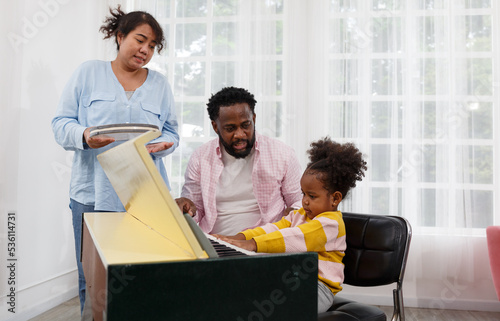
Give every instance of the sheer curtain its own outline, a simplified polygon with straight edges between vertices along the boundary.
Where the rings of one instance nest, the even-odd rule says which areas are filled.
[[[493,149],[494,107],[494,68],[498,59],[498,49],[493,37],[495,19],[498,15],[496,4],[486,0],[450,2],[444,1],[208,1],[159,1],[134,1],[130,9],[142,8],[155,14],[165,27],[168,45],[167,53],[156,58],[150,66],[165,72],[172,81],[185,143],[172,161],[174,179],[182,176],[183,166],[191,150],[214,136],[204,107],[209,96],[224,86],[232,85],[246,87],[258,97],[257,128],[266,134],[277,137],[294,146],[305,164],[304,152],[311,141],[325,135],[344,141],[355,141],[366,154],[371,164],[367,179],[352,193],[364,201],[343,204],[348,208],[375,213],[390,213],[407,217],[419,227],[483,228],[494,223],[493,191],[495,174]],[[179,192],[180,179],[173,192]]]
[[[128,6],[128,10],[145,10],[153,14],[163,26],[166,34],[167,46],[166,52],[160,56],[155,56],[149,66],[164,73],[170,79],[175,97],[182,138],[181,144],[172,157],[167,160],[170,169],[172,195],[179,196],[186,164],[193,150],[215,136],[206,111],[206,104],[209,96],[226,86],[244,87],[256,95],[258,102],[256,109],[258,130],[265,135],[283,138],[285,126],[285,112],[283,88],[283,46],[283,5],[281,1],[215,1],[197,0],[195,1],[136,1]]]
[[[405,299],[414,306],[465,308],[474,300],[482,301],[485,309],[491,309],[495,296],[490,277],[484,235],[485,226],[499,223],[500,217],[494,195],[498,193],[498,141],[495,136],[498,124],[500,57],[498,40],[500,15],[499,2],[488,0],[433,1],[423,0],[321,0],[313,1],[291,0],[175,0],[128,1],[129,9],[146,9],[162,22],[167,33],[168,51],[162,56],[156,57],[151,67],[164,71],[172,83],[182,130],[182,145],[168,161],[174,196],[180,193],[186,162],[194,149],[215,136],[209,123],[205,104],[210,95],[224,86],[234,85],[248,88],[257,97],[257,130],[267,135],[277,137],[294,147],[304,166],[307,162],[306,153],[310,142],[327,135],[341,142],[352,141],[364,152],[369,163],[368,175],[342,204],[342,210],[405,216],[412,224],[414,235],[407,275]],[[375,303],[377,295],[368,290],[355,295],[371,297]],[[355,293],[355,289],[346,288],[345,294]]]
[[[492,68],[494,57],[492,30],[492,17],[495,13],[489,1],[464,2],[384,1],[341,1],[332,3],[330,18],[330,64],[329,99],[332,125],[328,127],[339,138],[350,138],[359,142],[369,156],[371,164],[365,203],[361,210],[402,215],[410,219],[415,227],[482,228],[494,222],[493,199],[493,95]]]
[[[499,116],[494,112],[499,100],[494,79],[498,79],[498,46],[494,40],[498,30],[495,20],[499,13],[498,3],[490,1],[332,1],[329,16],[330,71],[328,89],[329,130],[335,138],[354,140],[363,148],[369,159],[369,175],[344,205],[344,210],[351,209],[356,211],[405,216],[411,223],[415,232],[407,278],[407,296],[431,307],[451,306],[464,309],[470,293],[477,293],[476,298],[492,298],[490,290],[478,291],[486,280],[480,271],[489,277],[488,260],[484,252],[484,227],[498,223],[499,217],[493,197],[498,179],[495,158],[498,142],[494,137],[494,128]]]

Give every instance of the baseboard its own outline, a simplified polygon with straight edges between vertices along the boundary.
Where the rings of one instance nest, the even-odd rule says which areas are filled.
[[[404,298],[404,305],[407,307],[425,308],[441,310],[462,310],[473,311],[496,312],[500,312],[500,305],[498,301],[470,300],[462,300],[458,299],[450,300],[445,300],[429,298]]]
[[[73,298],[78,295],[77,274],[76,268],[71,270],[64,272],[59,275],[40,282],[36,284],[27,286],[19,290],[16,294],[16,304],[15,313],[9,312],[7,304],[0,312],[0,320],[13,321],[24,321],[35,317]],[[6,302],[6,295],[0,298],[1,302]]]
[[[462,310],[473,311],[496,312],[500,312],[500,306],[499,301],[459,300],[461,299],[448,300],[441,300],[430,298],[412,298],[404,297],[404,307],[436,309],[439,310]],[[393,306],[392,292],[390,296],[384,293],[386,295],[372,295],[349,293],[342,292],[338,294],[344,298],[378,306]]]

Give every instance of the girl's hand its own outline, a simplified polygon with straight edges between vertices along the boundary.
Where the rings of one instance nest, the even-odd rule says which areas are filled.
[[[238,233],[238,234],[231,236],[222,235],[218,234],[211,234],[218,239],[220,239],[224,241],[228,242],[229,239],[234,240],[246,240],[245,236],[241,233]]]
[[[246,250],[253,251],[255,252],[257,249],[256,243],[254,239],[248,240],[246,240],[244,235],[240,233],[236,234],[238,235],[230,236],[226,236],[215,234],[213,236],[226,242]]]
[[[253,240],[255,239],[245,240],[241,240],[229,239],[225,241],[231,244],[246,250],[255,252],[257,249],[256,242]]]

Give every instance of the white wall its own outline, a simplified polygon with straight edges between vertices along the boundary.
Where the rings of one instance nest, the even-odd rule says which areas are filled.
[[[77,280],[68,192],[71,154],[66,152],[54,142],[50,125],[62,88],[77,65],[86,60],[109,58],[112,54],[98,32],[103,16],[107,14],[105,1],[49,0],[3,1],[0,13],[0,54],[0,95],[1,99],[0,113],[0,319],[24,320],[77,295]],[[416,233],[413,239],[404,288],[406,306],[500,311],[500,307],[492,285],[484,234],[476,237],[434,236]],[[16,211],[16,253],[17,257],[15,274],[16,288],[16,314],[8,313],[7,283],[10,272],[7,268],[7,211]],[[343,295],[375,304],[392,305],[390,287],[371,289],[357,289],[346,286]],[[444,255],[457,246],[463,248],[463,255],[450,260]],[[23,41],[18,43],[9,39]]]
[[[102,36],[97,32],[106,12],[104,1],[49,0],[30,0],[25,1],[3,1],[0,20],[1,48],[1,60],[0,96],[2,100],[0,112],[0,243],[0,320],[11,319],[24,320],[77,295],[77,277],[71,215],[68,196],[71,155],[55,143],[50,125],[63,87],[76,66],[85,60],[102,57],[103,46]],[[16,261],[7,261],[7,211],[16,211],[15,227]],[[15,314],[8,311],[10,287],[7,283],[11,271],[5,267],[15,262],[15,279],[16,299]]]

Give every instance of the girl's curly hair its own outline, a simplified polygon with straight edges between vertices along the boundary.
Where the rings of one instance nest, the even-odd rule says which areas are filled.
[[[311,149],[308,150],[310,161],[305,172],[311,174],[317,174],[317,178],[323,183],[324,187],[330,194],[338,191],[342,193],[342,197],[345,198],[350,189],[356,186],[356,181],[361,181],[367,168],[366,163],[363,159],[362,153],[358,150],[354,144],[350,143],[341,144],[333,141],[328,137],[322,139],[311,143]]]

